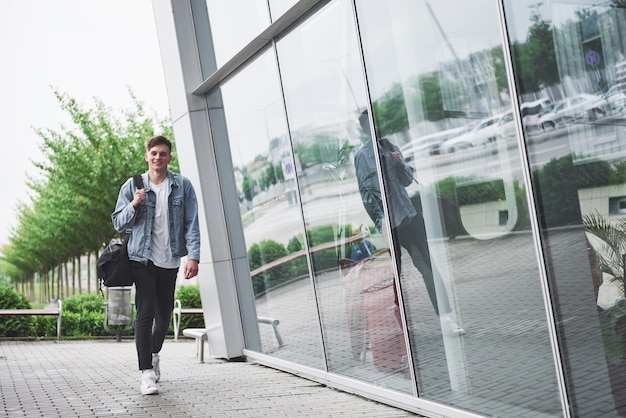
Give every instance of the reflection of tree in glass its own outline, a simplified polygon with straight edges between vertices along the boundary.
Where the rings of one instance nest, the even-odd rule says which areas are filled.
[[[539,91],[543,87],[547,87],[560,83],[559,73],[556,60],[555,48],[551,24],[542,19],[538,13],[534,13],[531,17],[532,24],[529,29],[526,43],[514,43],[512,47],[513,53],[513,62],[519,82],[521,94],[525,94]]]
[[[405,99],[405,93],[400,83],[394,83],[386,92],[383,96],[378,98],[372,105],[374,110],[376,130],[378,137],[384,137],[397,132],[401,132],[408,129],[408,122]],[[420,92],[418,87],[415,92]]]
[[[242,188],[243,188],[243,192],[247,200],[251,202],[255,194],[254,191],[255,182],[251,179],[249,175],[244,175],[244,176]]]
[[[294,148],[294,152],[298,157],[301,164],[303,168],[307,168],[313,165],[319,164],[323,163],[321,150],[322,144],[319,140],[319,137],[316,137],[316,139],[313,143],[309,144],[304,144],[300,142],[294,143],[293,148]]]

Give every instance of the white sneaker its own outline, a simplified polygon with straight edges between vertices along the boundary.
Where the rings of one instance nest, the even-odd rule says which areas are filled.
[[[465,334],[465,330],[457,324],[454,321],[449,315],[443,315],[441,318],[441,322],[443,331],[452,336],[461,336]]]
[[[153,369],[146,369],[141,371],[141,391],[142,395],[151,395],[158,394],[158,389],[156,385],[155,378],[155,374]]]
[[[158,383],[160,380],[160,361],[159,354],[157,353],[152,353],[152,362],[153,370],[155,374],[155,383]]]

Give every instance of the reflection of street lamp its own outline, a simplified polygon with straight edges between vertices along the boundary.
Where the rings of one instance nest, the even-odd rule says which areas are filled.
[[[266,134],[266,138],[269,145],[270,139],[269,130],[268,126],[267,117],[267,109],[269,109],[272,105],[273,107],[273,103],[269,103],[269,104],[262,108],[255,109],[259,112],[263,112],[263,116],[265,127]]]
[[[354,102],[357,114],[361,114],[361,111],[350,81],[339,60],[341,58],[348,55],[349,54],[345,54],[341,57],[336,59],[335,58],[331,58],[320,60],[320,62],[333,62],[337,65],[343,76],[346,82]]]
[[[445,43],[453,57],[458,73],[458,75],[461,79],[466,92],[469,94],[474,104],[480,106],[482,102],[476,93],[475,88],[472,87],[470,82],[468,82],[466,72],[463,67],[462,63],[447,35],[434,12],[429,2],[425,0],[425,4],[434,23],[441,35]],[[472,106],[471,102],[468,106]]]

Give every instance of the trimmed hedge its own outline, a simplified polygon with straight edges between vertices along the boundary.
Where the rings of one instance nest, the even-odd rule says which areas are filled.
[[[31,316],[17,317],[8,316],[6,317],[0,317],[0,335],[7,337],[16,337],[29,336],[34,324],[34,318]],[[21,294],[15,291],[12,287],[2,286],[0,289],[0,309],[31,309],[31,306],[27,299]]]

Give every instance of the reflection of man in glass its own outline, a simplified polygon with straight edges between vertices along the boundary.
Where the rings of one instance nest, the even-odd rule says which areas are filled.
[[[440,317],[445,330],[454,335],[464,335],[464,330],[457,325],[448,314],[451,310],[449,305],[447,293],[443,284],[436,289],[434,276],[430,258],[423,217],[413,204],[405,188],[412,184],[413,178],[413,167],[404,163],[404,159],[398,147],[385,138],[379,138],[377,142],[377,149],[381,163],[390,218],[391,234],[393,245],[396,250],[396,261],[398,273],[401,273],[401,255],[400,246],[404,247],[410,255],[414,265],[421,273],[435,311]],[[377,173],[374,151],[367,110],[358,117],[361,127],[367,138],[364,144],[355,154],[355,166],[359,188],[363,203],[368,214],[380,230],[384,216],[382,198]],[[440,293],[441,307],[437,300],[437,289]]]

